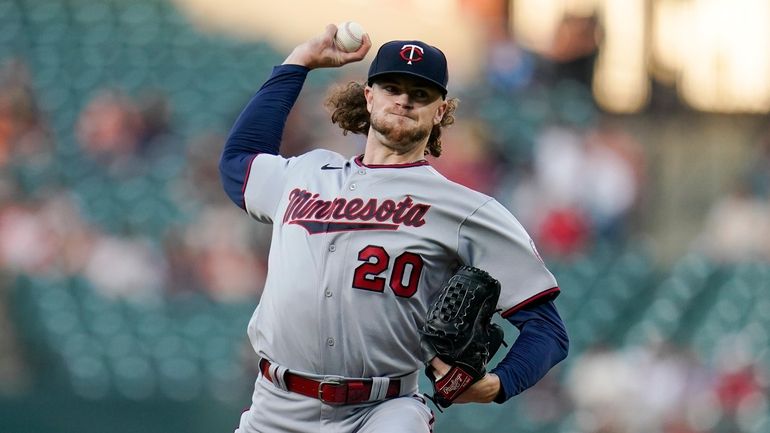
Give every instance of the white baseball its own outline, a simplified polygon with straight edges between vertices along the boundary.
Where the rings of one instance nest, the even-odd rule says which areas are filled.
[[[338,29],[335,35],[334,40],[335,45],[341,50],[347,52],[354,52],[362,45],[363,41],[364,29],[358,22],[348,21],[338,25]]]

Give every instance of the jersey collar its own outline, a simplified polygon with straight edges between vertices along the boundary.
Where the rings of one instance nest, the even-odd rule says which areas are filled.
[[[417,161],[408,163],[392,164],[367,164],[369,165],[363,163],[363,154],[362,154],[354,158],[355,163],[359,166],[368,168],[372,169],[381,168],[406,168],[430,165],[428,161],[424,159]]]

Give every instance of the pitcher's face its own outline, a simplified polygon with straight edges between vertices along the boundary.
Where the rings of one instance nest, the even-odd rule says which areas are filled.
[[[371,127],[382,144],[400,152],[408,151],[418,146],[425,146],[432,129],[436,125],[440,123],[446,110],[446,104],[439,89],[422,79],[401,74],[392,74],[378,78],[372,85],[365,88],[365,95],[370,116]]]

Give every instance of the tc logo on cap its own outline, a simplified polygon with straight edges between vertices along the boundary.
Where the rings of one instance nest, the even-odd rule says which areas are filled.
[[[447,61],[443,52],[437,48],[418,40],[395,40],[387,42],[381,46],[370,66],[367,78],[367,84],[372,85],[374,79],[386,74],[405,74],[424,79],[437,86],[441,90],[443,97],[448,92],[446,88],[448,79]]]
[[[414,62],[418,62],[422,60],[424,52],[423,48],[417,45],[411,44],[407,44],[402,46],[400,53],[401,58],[406,61],[410,66]]]

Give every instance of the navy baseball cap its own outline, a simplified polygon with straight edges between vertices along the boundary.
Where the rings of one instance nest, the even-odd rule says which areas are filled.
[[[405,74],[415,76],[426,80],[439,87],[445,97],[447,93],[448,73],[446,57],[441,50],[418,40],[400,41],[389,41],[380,47],[369,69],[367,82],[371,85],[374,78],[387,74]]]

